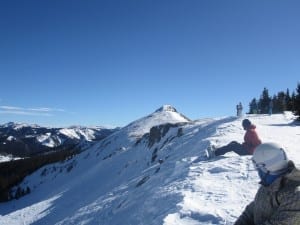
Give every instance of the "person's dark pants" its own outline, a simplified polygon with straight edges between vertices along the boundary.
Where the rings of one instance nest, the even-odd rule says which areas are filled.
[[[216,156],[220,155],[224,155],[225,153],[233,151],[234,152],[238,154],[239,155],[250,155],[250,154],[243,146],[243,145],[235,141],[233,141],[228,144],[228,145],[218,148],[215,150],[215,154]]]

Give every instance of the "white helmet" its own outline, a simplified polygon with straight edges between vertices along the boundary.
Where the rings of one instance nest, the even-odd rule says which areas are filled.
[[[279,172],[287,168],[288,166],[288,159],[284,150],[278,144],[274,143],[263,143],[258,146],[255,150],[253,154],[252,160],[257,168],[259,168],[266,172],[274,173]]]

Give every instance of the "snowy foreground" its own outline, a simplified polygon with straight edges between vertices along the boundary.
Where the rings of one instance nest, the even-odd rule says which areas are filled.
[[[242,142],[244,133],[241,126],[242,118],[233,117],[188,121],[178,113],[164,109],[132,123],[106,139],[98,143],[90,149],[68,161],[47,166],[34,173],[23,182],[23,187],[30,186],[32,193],[18,200],[0,204],[0,225],[9,225],[31,224],[38,225],[56,224],[65,225],[69,224],[118,225],[185,225],[208,224],[232,224],[246,206],[253,198],[258,187],[258,176],[254,170],[249,156],[241,157],[233,153],[229,153],[211,160],[206,160],[203,155],[206,148],[210,143],[220,146],[235,140]],[[291,113],[276,115],[256,115],[247,117],[257,126],[257,131],[263,142],[272,141],[282,144],[290,158],[300,167],[299,143],[300,137],[300,126],[295,124]],[[186,122],[177,126],[171,127],[163,137],[150,146],[147,137],[142,135],[149,132],[152,126],[166,123]]]

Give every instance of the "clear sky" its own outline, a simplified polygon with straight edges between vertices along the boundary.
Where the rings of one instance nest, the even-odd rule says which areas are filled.
[[[291,92],[295,90],[300,77],[300,0],[254,0],[250,1],[230,0],[90,0],[10,0],[0,2],[0,124],[10,121],[31,123],[50,126],[87,125],[102,125],[123,126],[141,117],[148,115],[164,104],[171,104],[180,112],[192,119],[208,117],[235,115],[235,106],[240,100],[247,112],[249,103],[254,97],[258,98],[266,86],[271,95],[289,88]]]

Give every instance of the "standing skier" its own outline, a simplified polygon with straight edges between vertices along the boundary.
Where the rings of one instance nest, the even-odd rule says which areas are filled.
[[[242,113],[243,107],[241,102],[238,102],[240,103],[236,106],[237,112],[237,117],[241,117],[242,115]]]

